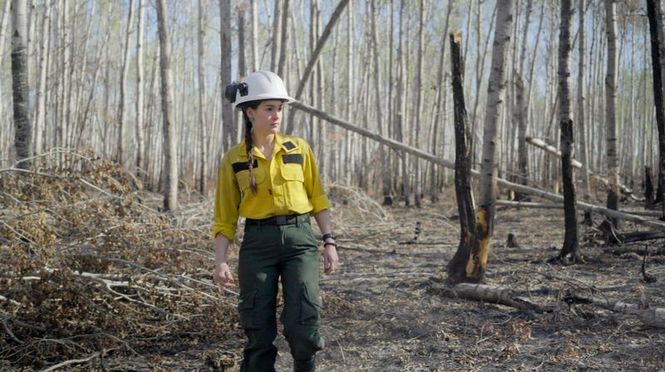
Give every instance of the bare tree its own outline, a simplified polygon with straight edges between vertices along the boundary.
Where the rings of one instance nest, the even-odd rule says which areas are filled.
[[[571,39],[570,29],[573,10],[572,0],[561,0],[561,7],[558,68],[559,85],[559,116],[562,153],[561,161],[564,197],[565,231],[565,235],[563,247],[558,257],[564,258],[570,255],[573,261],[581,261],[581,256],[579,252],[575,187],[571,163],[573,144],[573,122],[571,113],[570,84],[570,61]]]
[[[145,69],[144,62],[144,0],[138,0],[137,40],[136,47],[136,57],[137,69],[136,82],[137,86],[136,101],[136,125],[135,130],[137,142],[136,159],[136,166],[140,169],[145,169],[144,153],[145,149],[144,136],[144,119],[145,115],[144,100],[145,93],[144,84]]]
[[[166,6],[166,0],[156,0],[160,49],[161,98],[162,106],[164,143],[164,209],[168,211],[176,210],[178,203],[177,195],[178,177],[178,169],[177,146],[175,126],[173,112],[173,97],[171,63],[171,44],[169,38],[169,31],[168,14]]]
[[[12,47],[11,58],[12,80],[13,104],[13,116],[15,131],[15,137],[14,141],[16,152],[16,157],[19,162],[18,167],[25,169],[29,169],[33,163],[29,160],[32,155],[32,128],[30,123],[28,110],[29,100],[28,96],[27,45],[27,0],[12,0]]]
[[[663,33],[662,27],[661,0],[646,0],[651,42],[651,51],[654,101],[658,134],[659,161],[658,184],[661,191],[665,186],[665,104],[663,94],[663,84],[662,67],[661,62],[662,58],[661,53],[663,50],[662,46],[665,42],[665,40],[661,40]],[[665,216],[665,203],[662,203],[664,214]]]
[[[46,103],[46,89],[48,65],[48,53],[50,41],[50,18],[51,6],[49,2],[46,2],[41,26],[42,34],[41,45],[39,55],[39,76],[35,109],[34,122],[35,135],[34,142],[34,149],[35,153],[41,153],[43,149],[43,134],[45,129]]]
[[[471,274],[467,272],[467,267],[474,267],[473,262],[469,266],[469,261],[472,257],[472,253],[477,251],[479,244],[477,230],[475,207],[470,179],[471,175],[471,145],[472,137],[468,127],[463,88],[464,63],[462,59],[460,49],[461,37],[459,33],[450,33],[451,57],[451,71],[454,108],[455,144],[455,188],[460,224],[460,240],[457,251],[447,266],[448,281],[452,283],[463,281]]]
[[[134,14],[134,0],[129,0],[129,7],[128,12],[124,46],[124,55],[122,65],[122,71],[119,90],[120,94],[118,113],[118,127],[117,158],[119,163],[124,164],[126,157],[125,152],[125,130],[127,114],[126,115],[127,97],[127,81],[129,70],[130,48],[130,39],[132,31]]]
[[[605,23],[607,38],[607,70],[605,80],[606,119],[607,141],[607,159],[609,188],[607,198],[607,209],[618,210],[618,192],[619,176],[617,156],[617,137],[616,114],[617,91],[616,86],[617,82],[618,66],[617,41],[616,34],[617,27],[616,14],[616,0],[605,0]],[[612,218],[607,219],[616,227],[618,220]]]
[[[509,48],[511,31],[513,19],[512,12],[513,0],[497,0],[496,26],[493,44],[491,67],[488,87],[487,106],[485,117],[481,167],[480,199],[478,215],[478,226],[479,246],[477,251],[472,252],[473,270],[467,270],[467,274],[471,280],[477,281],[483,278],[487,263],[490,249],[490,240],[493,234],[493,230],[496,194],[497,166],[495,159],[495,155],[497,144],[497,125],[499,118],[499,109],[502,102],[501,97],[505,84],[504,78],[505,70],[504,65],[506,52]]]
[[[222,88],[228,84],[233,80],[232,75],[232,50],[231,35],[232,29],[228,27],[231,23],[231,9],[229,0],[219,0],[220,14],[220,18],[221,24],[225,26],[220,28],[221,56],[221,72],[220,83]],[[229,149],[236,143],[238,130],[234,118],[232,105],[224,104],[222,110],[223,132],[223,151]]]
[[[279,58],[277,67],[278,75],[283,77],[285,73],[288,42],[288,23],[290,8],[290,0],[283,0],[282,8],[281,13],[280,30],[279,34],[281,39],[279,45],[280,50],[279,53]]]
[[[297,100],[301,97],[306,84],[313,70],[327,40],[331,34],[332,30],[336,24],[345,8],[348,4],[350,0],[340,0],[324,29],[321,35],[317,41],[316,46],[310,57],[307,65],[300,79],[294,98]],[[286,123],[286,133],[291,133],[293,129],[295,109],[289,112],[289,117]]]
[[[199,183],[198,187],[201,194],[205,195],[206,191],[207,167],[208,158],[207,151],[207,143],[206,138],[208,134],[206,112],[206,75],[205,62],[206,58],[205,49],[206,51],[205,42],[206,14],[206,9],[203,5],[203,0],[198,0],[198,65],[198,102],[199,106],[198,111],[199,126],[198,130],[199,134],[200,158],[200,166]]]
[[[589,173],[589,165],[587,142],[586,137],[585,105],[584,90],[586,85],[584,77],[585,65],[585,0],[578,0],[578,35],[577,39],[578,47],[578,66],[577,89],[577,113],[576,118],[579,136],[579,149],[580,159],[584,167],[582,175],[582,184],[583,196],[585,200],[589,200],[591,196],[590,192]]]

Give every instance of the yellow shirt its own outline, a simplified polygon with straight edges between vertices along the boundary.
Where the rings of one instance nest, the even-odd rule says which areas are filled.
[[[236,230],[238,216],[255,219],[261,219],[279,215],[311,213],[315,214],[331,207],[320,180],[315,158],[311,148],[306,141],[298,137],[276,134],[272,159],[268,160],[256,147],[252,148],[255,163],[252,171],[257,185],[256,195],[250,190],[248,159],[244,142],[232,148],[225,154],[219,167],[214,208],[214,221],[212,232],[214,238],[220,233],[232,241]]]

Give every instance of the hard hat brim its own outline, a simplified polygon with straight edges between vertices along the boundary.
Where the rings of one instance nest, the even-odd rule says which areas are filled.
[[[249,102],[259,101],[274,100],[278,100],[282,101],[287,104],[296,101],[294,98],[287,95],[282,96],[278,96],[273,94],[261,94],[248,97],[242,97],[234,102],[234,108],[240,110],[242,104]]]

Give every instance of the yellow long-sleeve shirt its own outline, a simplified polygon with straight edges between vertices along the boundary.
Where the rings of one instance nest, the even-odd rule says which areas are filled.
[[[220,233],[232,241],[236,230],[238,216],[255,219],[261,219],[279,215],[314,213],[315,214],[331,207],[320,179],[314,155],[306,141],[298,137],[276,134],[272,159],[268,161],[255,146],[252,150],[255,161],[252,171],[256,181],[257,189],[256,195],[250,190],[248,158],[244,142],[232,148],[224,155],[218,171],[214,211],[213,238]]]

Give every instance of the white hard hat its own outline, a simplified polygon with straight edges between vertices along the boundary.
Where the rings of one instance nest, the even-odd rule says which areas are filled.
[[[289,96],[282,80],[279,76],[272,72],[268,71],[257,71],[250,74],[245,78],[244,82],[236,83],[234,88],[235,92],[234,107],[240,109],[239,105],[248,102],[262,100],[281,100],[287,102],[292,102],[296,100]]]

